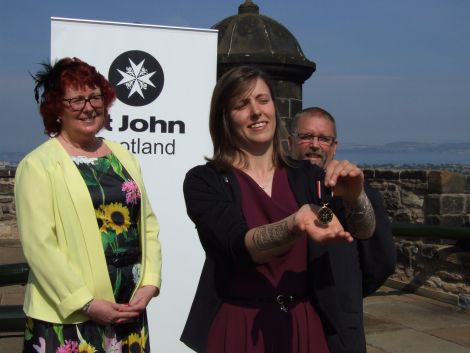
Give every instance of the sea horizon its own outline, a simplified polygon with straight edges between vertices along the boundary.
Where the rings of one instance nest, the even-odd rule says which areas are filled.
[[[470,165],[470,154],[463,154],[444,152],[437,153],[435,152],[393,152],[343,151],[337,151],[335,158],[341,160],[348,160],[359,165],[442,165],[453,164]]]
[[[440,152],[428,151],[430,152],[422,151],[405,152],[403,151],[398,152],[384,151],[373,152],[362,150],[349,150],[339,150],[336,154],[335,158],[339,160],[348,160],[358,165],[376,166],[385,165],[410,166],[437,165],[435,166],[446,165],[470,165],[470,154],[466,153],[453,153],[445,151]],[[0,161],[9,164],[16,164],[20,162],[28,152],[0,152]]]

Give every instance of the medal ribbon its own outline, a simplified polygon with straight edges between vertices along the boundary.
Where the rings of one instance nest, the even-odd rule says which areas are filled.
[[[322,197],[321,184],[320,180],[317,180],[316,183],[317,196],[319,200],[319,202],[322,202],[323,204]],[[331,188],[331,196],[333,199],[334,195],[334,188]]]

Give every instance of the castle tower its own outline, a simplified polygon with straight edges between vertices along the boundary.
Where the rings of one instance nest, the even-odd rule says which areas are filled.
[[[260,14],[258,6],[250,0],[246,0],[238,9],[238,14],[225,18],[211,27],[219,30],[217,60],[218,66],[217,73],[218,77],[231,68],[235,66],[246,64],[257,65],[272,77],[275,93],[275,103],[282,120],[286,124],[302,107],[302,85],[313,73],[316,67],[315,63],[306,58],[297,40],[286,27],[269,17]]]

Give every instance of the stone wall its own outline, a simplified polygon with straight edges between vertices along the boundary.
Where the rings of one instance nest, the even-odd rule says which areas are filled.
[[[389,215],[394,222],[399,222],[453,226],[470,226],[470,177],[456,172],[433,170],[423,170],[375,169],[364,169],[365,174],[371,185],[382,193]]]
[[[470,235],[470,189],[470,177],[462,174],[443,170],[433,170],[365,169],[365,175],[371,185],[382,193],[390,218],[394,222],[400,222],[416,224],[438,225],[443,227],[445,233],[445,227],[467,227]],[[395,236],[398,262],[395,274],[391,276],[391,281],[403,288],[413,291],[424,291],[433,296],[439,297],[446,293],[446,301],[457,303],[470,308],[470,239],[457,241],[453,239],[453,234],[444,235],[439,239],[429,237],[403,236]]]
[[[444,299],[449,302],[455,304],[459,303],[465,307],[470,308],[470,253],[467,248],[463,247],[458,244],[440,244],[440,241],[430,241],[423,238],[418,240],[404,237],[395,237],[397,249],[397,257],[398,261],[395,273],[390,278],[399,288],[403,288],[412,291],[427,291],[430,296]]]
[[[16,215],[14,199],[14,179],[16,168],[15,166],[3,162],[0,166],[0,239],[18,239],[18,232],[16,222]]]

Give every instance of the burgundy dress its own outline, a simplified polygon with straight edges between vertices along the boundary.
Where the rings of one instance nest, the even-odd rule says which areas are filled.
[[[294,244],[289,251],[264,264],[253,267],[241,267],[234,270],[228,296],[219,309],[210,328],[206,353],[329,353],[321,322],[315,309],[308,298],[307,245],[307,236],[302,236]],[[262,225],[279,221],[295,212],[298,207],[288,183],[286,169],[277,169],[274,175],[271,197],[264,192],[250,176],[236,168],[234,171],[240,186],[243,215],[250,229]],[[276,299],[280,294],[286,297],[293,296],[293,301],[287,301],[284,306],[278,303]]]

